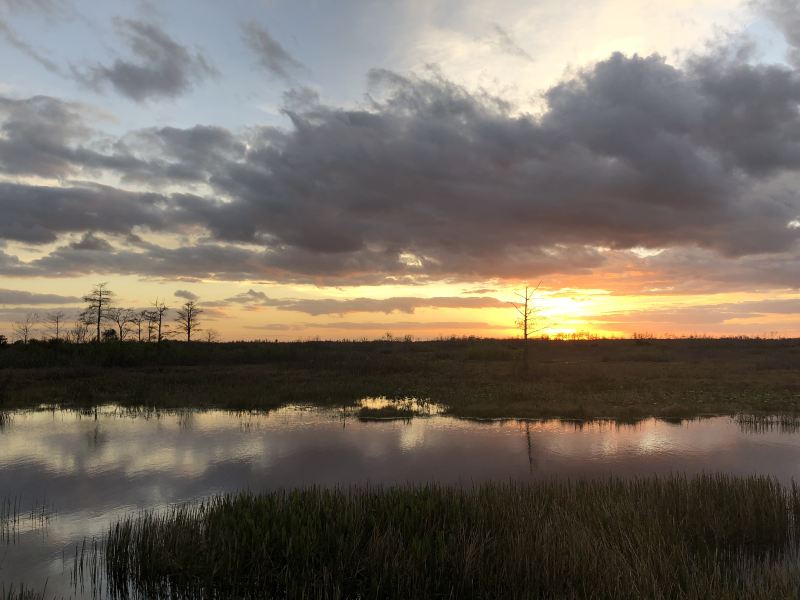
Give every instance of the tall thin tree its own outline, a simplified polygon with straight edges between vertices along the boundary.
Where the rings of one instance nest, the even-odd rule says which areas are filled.
[[[524,288],[524,292],[514,292],[520,298],[520,302],[512,303],[519,315],[516,323],[518,328],[521,330],[523,339],[523,371],[527,374],[529,367],[529,345],[528,341],[529,337],[534,331],[533,327],[534,323],[536,310],[533,304],[533,299],[535,292],[539,289],[541,282],[534,288],[527,286]]]
[[[108,287],[107,282],[101,282],[96,285],[90,293],[83,297],[83,301],[88,305],[80,315],[87,324],[96,326],[96,335],[95,339],[97,342],[101,341],[101,331],[102,321],[107,318],[107,313],[110,308],[114,294]]]
[[[163,300],[156,299],[151,310],[154,324],[157,328],[157,342],[161,342],[166,336],[169,333],[163,323],[165,315],[169,309]]]
[[[144,324],[148,321],[147,313],[146,309],[141,311],[131,313],[131,323],[135,328],[137,335],[137,341],[140,342],[142,341],[142,329]]]
[[[156,326],[158,319],[158,314],[153,310],[147,309],[142,311],[141,315],[145,318],[146,324],[147,342],[152,342],[156,330]]]
[[[65,313],[62,311],[55,311],[46,315],[45,320],[50,326],[52,331],[54,331],[54,339],[59,340],[60,336],[61,325],[63,324],[65,317]]]
[[[186,334],[187,343],[191,341],[191,336],[193,331],[195,332],[199,330],[199,316],[203,311],[199,308],[194,300],[187,300],[177,311],[176,321],[181,331]]]

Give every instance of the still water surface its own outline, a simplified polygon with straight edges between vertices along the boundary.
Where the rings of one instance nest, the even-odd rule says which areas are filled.
[[[672,423],[650,419],[633,425],[610,422],[578,423],[557,421],[468,421],[437,415],[405,421],[361,421],[350,412],[292,407],[260,414],[201,411],[134,413],[113,406],[87,414],[70,411],[22,411],[10,413],[0,428],[0,500],[16,497],[24,509],[45,506],[50,516],[45,521],[24,517],[13,527],[7,526],[0,548],[0,586],[23,583],[66,597],[81,597],[70,581],[75,549],[85,538],[102,537],[111,521],[123,514],[192,500],[217,493],[313,485],[388,484],[411,482],[436,482],[468,485],[489,480],[504,481],[712,472],[771,475],[786,483],[800,479],[800,433],[781,427],[748,428],[728,417]]]

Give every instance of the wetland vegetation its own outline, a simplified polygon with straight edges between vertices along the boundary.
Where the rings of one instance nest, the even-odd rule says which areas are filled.
[[[441,598],[790,598],[800,593],[800,564],[797,559],[800,528],[800,490],[764,477],[703,476],[572,482],[545,482],[534,485],[487,484],[467,489],[432,485],[410,487],[326,489],[313,488],[256,495],[242,493],[124,518],[112,525],[105,542],[105,567],[110,589],[140,597]]]
[[[47,405],[88,407],[104,404],[174,408],[272,409],[290,404],[325,406],[356,406],[364,397],[417,398],[445,406],[449,415],[480,418],[603,418],[636,419],[648,417],[681,418],[708,415],[800,415],[800,340],[708,339],[580,340],[576,341],[465,339],[421,341],[191,343],[168,341],[159,344],[135,343],[68,344],[60,341],[0,347],[0,407],[7,409]],[[530,354],[530,370],[520,368],[526,344]]]
[[[657,434],[645,457],[634,439],[636,463],[647,476],[637,478],[542,479],[499,483],[500,463],[484,464],[482,484],[446,485],[435,468],[417,483],[325,488],[284,483],[251,495],[233,477],[226,495],[185,503],[194,493],[167,508],[144,502],[145,510],[112,519],[106,537],[76,545],[69,584],[102,591],[98,597],[496,598],[564,597],[665,598],[786,598],[800,595],[800,487],[744,466],[741,475],[666,476],[680,461],[682,431]],[[111,415],[199,415],[216,409],[259,413],[287,406],[337,408],[325,414],[353,417],[365,428],[410,427],[437,424],[440,417],[565,419],[579,423],[594,419],[613,419],[617,426],[654,416],[651,428],[693,417],[729,414],[728,426],[741,435],[795,434],[800,424],[800,341],[753,339],[516,340],[460,339],[418,341],[388,340],[353,342],[142,343],[113,341],[100,343],[32,342],[0,348],[0,432],[7,441],[36,419],[28,408],[45,406],[91,417],[93,430],[71,420],[62,426],[78,434],[80,464],[107,456],[99,439],[124,449],[136,439],[112,424]],[[337,448],[325,445],[310,424],[304,424],[312,446],[303,446],[299,430],[272,428],[269,436],[253,436],[260,452],[228,458],[238,464],[259,464],[272,441],[296,440],[299,460],[345,456],[364,472],[347,436],[375,445],[370,430],[335,427]],[[547,464],[550,422],[532,434],[527,421],[519,426],[519,444],[500,430],[505,424],[469,423],[473,426],[501,428],[486,448],[527,461],[517,477],[534,475],[539,457]],[[0,533],[17,545],[22,515],[32,524],[24,530],[46,527],[49,517],[44,502],[29,511],[11,496],[0,507]],[[48,598],[28,577],[21,588],[0,587],[0,599]],[[191,426],[159,429],[158,437],[191,448]],[[731,473],[727,457],[740,455],[700,445],[701,455],[721,461],[704,463]],[[224,417],[213,432],[198,428],[198,448],[221,441]],[[435,417],[412,424],[365,422],[421,417]],[[574,456],[593,456],[593,446],[579,443]],[[768,441],[751,446],[764,456],[773,456]],[[307,468],[291,467],[292,456],[280,455],[288,474]],[[588,461],[571,473],[597,470],[600,463]],[[414,457],[406,457],[405,469],[420,472]],[[448,444],[462,440],[450,431]],[[162,447],[154,437],[148,448]]]

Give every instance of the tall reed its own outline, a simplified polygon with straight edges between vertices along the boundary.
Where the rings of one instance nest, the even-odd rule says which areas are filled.
[[[109,529],[105,554],[108,583],[123,596],[130,590],[140,597],[437,598],[769,598],[796,597],[800,591],[798,545],[800,490],[763,477],[703,476],[691,479],[678,476],[660,479],[550,482],[533,485],[490,484],[467,488],[434,485],[388,488],[310,489],[224,496],[158,513],[149,512],[121,520]]]

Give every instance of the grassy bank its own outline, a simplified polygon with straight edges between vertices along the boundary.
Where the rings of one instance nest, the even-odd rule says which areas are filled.
[[[431,486],[382,489],[310,490],[219,497],[206,503],[183,506],[166,513],[146,514],[117,522],[108,533],[106,567],[112,586],[132,586],[141,596],[156,597],[170,588],[177,597],[412,598],[795,598],[800,591],[797,535],[800,530],[800,492],[768,479],[707,476],[694,479],[683,478],[520,485],[486,485],[470,489]]]
[[[123,343],[92,345],[41,344],[0,348],[0,410],[46,404],[84,407],[110,403],[168,408],[207,407],[238,409],[269,409],[292,403],[332,406],[353,405],[368,396],[415,397],[445,405],[450,414],[469,417],[543,417],[594,418],[686,417],[715,414],[800,415],[800,340],[724,340],[698,339],[690,340],[531,341],[531,368],[526,372],[521,368],[522,344],[520,340],[451,340],[431,342],[347,342],[184,344],[180,343],[150,344]]]

